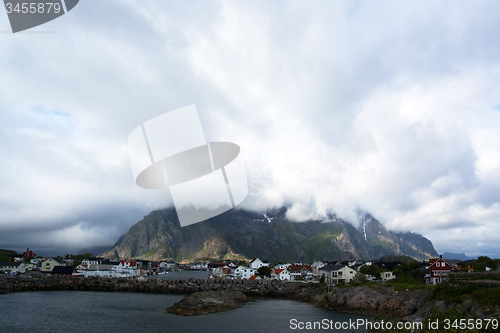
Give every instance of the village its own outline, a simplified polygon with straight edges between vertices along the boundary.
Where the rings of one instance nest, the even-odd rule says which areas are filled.
[[[21,254],[15,254],[10,257],[11,261],[0,262],[0,276],[9,276],[42,277],[60,275],[69,275],[81,277],[137,278],[142,279],[148,276],[165,275],[175,271],[207,271],[207,278],[217,278],[251,280],[267,279],[284,281],[311,282],[323,282],[329,285],[348,284],[354,281],[368,281],[383,282],[396,279],[398,272],[410,269],[415,277],[420,278],[423,284],[435,285],[445,281],[454,273],[498,270],[500,266],[497,261],[486,257],[480,257],[476,260],[461,261],[455,260],[446,260],[442,258],[432,258],[427,261],[418,262],[408,257],[396,257],[382,258],[377,261],[357,260],[340,262],[336,261],[326,262],[318,261],[308,264],[299,262],[291,263],[273,263],[257,258],[250,261],[224,261],[181,263],[170,261],[126,260],[111,260],[103,258],[88,256],[84,258],[80,256],[47,257],[40,257],[32,250],[28,249]]]

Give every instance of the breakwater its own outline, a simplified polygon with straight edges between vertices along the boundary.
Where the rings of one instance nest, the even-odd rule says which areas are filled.
[[[0,289],[11,292],[55,290],[105,291],[138,292],[184,294],[207,291],[220,291],[225,290],[238,291],[248,295],[275,296],[292,296],[300,289],[301,285],[277,280],[244,280],[238,279],[232,280],[220,278],[208,279],[169,280],[157,279],[146,279],[142,280],[121,278],[92,277],[86,278],[67,276],[40,279],[17,278],[0,280]]]

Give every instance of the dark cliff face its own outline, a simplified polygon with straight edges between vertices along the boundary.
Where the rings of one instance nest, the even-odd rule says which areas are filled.
[[[418,234],[408,232],[402,233],[390,232],[377,220],[369,214],[365,213],[358,213],[360,224],[358,229],[365,239],[367,244],[373,250],[372,254],[374,258],[379,258],[390,253],[397,256],[406,255],[418,259],[426,259],[430,257],[437,257],[438,255],[430,241],[426,238]]]
[[[105,257],[182,260],[189,259],[240,259],[257,257],[273,261],[298,261],[372,259],[387,255],[408,255],[422,260],[437,255],[430,241],[417,234],[398,234],[387,231],[384,226],[371,217],[369,222],[365,221],[358,229],[340,219],[333,217],[326,221],[313,221],[297,223],[288,221],[285,216],[286,209],[273,210],[262,214],[240,210],[232,210],[211,219],[181,229],[175,210],[171,208],[152,212],[132,227],[120,243],[111,250],[101,255]]]

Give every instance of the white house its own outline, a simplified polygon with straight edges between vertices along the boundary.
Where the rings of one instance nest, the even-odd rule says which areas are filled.
[[[118,266],[116,271],[115,276],[120,277],[136,277],[141,275],[141,272],[138,265],[137,261],[131,260],[121,260],[119,265]]]
[[[46,259],[42,257],[38,257],[36,258],[32,258],[30,259],[30,263],[37,265]]]
[[[207,270],[208,268],[208,263],[200,262],[196,262],[198,263],[194,263],[191,265],[191,269],[196,270]]]
[[[390,280],[395,279],[395,277],[392,271],[384,271],[386,272],[382,272],[381,271],[380,276],[383,281],[387,281]]]
[[[94,257],[90,257],[92,258],[87,258],[83,260],[82,260],[81,264],[84,265],[88,265],[86,266],[93,264],[99,264],[101,262],[100,258]]]
[[[272,268],[275,269],[286,269],[292,264],[288,263],[281,263],[276,265]]]
[[[290,280],[291,278],[290,273],[291,272],[286,269],[273,269],[273,271],[271,273],[271,279],[286,280]]]
[[[59,258],[48,258],[40,263],[42,272],[52,272],[53,268],[56,266],[68,266],[66,262],[63,260]]]
[[[18,272],[20,273],[24,273],[26,268],[23,262],[19,261],[17,262],[0,262],[0,273],[14,274]]]
[[[240,266],[231,270],[231,275],[235,278],[242,278],[243,274],[243,272],[246,268],[247,269],[249,268],[245,266]]]
[[[35,270],[37,266],[37,265],[30,262],[29,263],[27,262],[22,264],[25,266],[25,270]]]
[[[250,262],[250,268],[252,268],[256,270],[263,266],[269,266],[269,263],[265,261],[263,261],[258,258],[256,258]]]
[[[353,279],[358,272],[346,265],[338,264],[328,264],[319,269],[320,275],[324,275],[327,283],[331,284],[335,284],[339,282],[343,282],[348,283]]]
[[[312,271],[313,276],[319,276],[318,269],[325,266],[328,263],[325,263],[320,261],[316,261],[311,265]]]
[[[310,279],[312,278],[313,274],[312,269],[310,265],[290,265],[287,270],[290,272],[290,277],[293,281],[299,278]]]
[[[78,266],[76,271],[72,274],[76,276],[91,277],[96,276],[109,277],[113,277],[118,276],[116,272],[118,268],[118,265],[106,264],[93,264],[83,267],[82,265]]]
[[[244,279],[248,279],[254,275],[258,274],[257,273],[257,270],[252,268],[244,267],[243,268],[241,278]],[[242,267],[241,265],[240,267]]]
[[[171,271],[177,268],[177,264],[174,262],[161,262],[158,266],[163,269],[159,271]],[[208,269],[208,266],[207,267]]]
[[[221,267],[213,267],[212,270],[212,276],[215,277],[222,277],[224,273],[223,272],[223,268]]]

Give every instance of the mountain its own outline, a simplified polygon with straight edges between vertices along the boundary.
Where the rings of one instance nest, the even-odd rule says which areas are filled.
[[[452,260],[454,259],[459,260],[463,260],[465,261],[473,258],[467,257],[465,253],[454,253],[446,252],[442,254],[443,259],[447,259]]]
[[[181,228],[174,208],[169,208],[152,212],[134,225],[114,248],[99,256],[110,258],[165,259],[178,261],[204,259],[241,259],[257,257],[271,261],[297,261],[374,259],[387,255],[407,255],[420,260],[438,256],[431,242],[423,236],[411,233],[396,233],[388,231],[384,226],[369,214],[359,214],[361,224],[358,229],[339,218],[330,215],[326,220],[295,223],[285,219],[286,208],[272,210],[262,214],[241,210],[232,210],[203,222]]]
[[[81,249],[78,251],[77,252],[78,255],[83,254],[90,253],[94,255],[101,253],[105,251],[108,251],[114,247],[107,245],[109,246],[100,246],[85,248]],[[115,244],[116,246],[116,243]]]
[[[386,255],[398,255],[396,256],[406,255],[419,260],[427,259],[430,257],[438,257],[438,254],[429,240],[421,235],[409,232],[405,233],[400,233],[388,231],[381,223],[368,213],[358,212],[358,218],[361,224],[359,230],[362,234],[367,244],[373,249],[372,258],[379,258]]]

